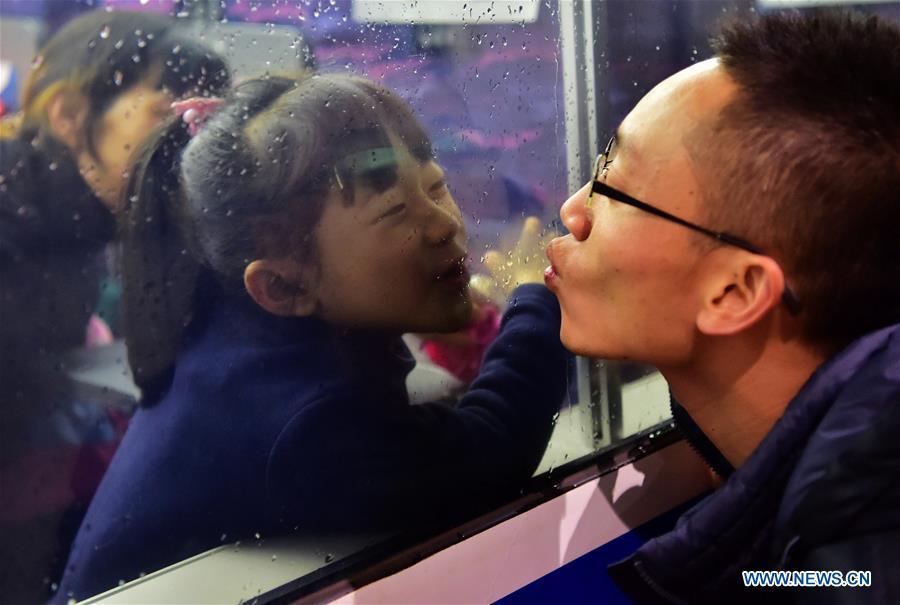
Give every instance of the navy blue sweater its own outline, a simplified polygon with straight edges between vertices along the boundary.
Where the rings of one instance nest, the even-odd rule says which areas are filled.
[[[73,547],[57,599],[84,598],[226,542],[260,534],[400,530],[473,513],[514,494],[539,463],[566,386],[566,356],[559,342],[559,309],[555,298],[541,285],[517,288],[497,339],[487,352],[480,375],[455,408],[440,404],[409,405],[404,379],[415,364],[400,339],[337,332],[317,319],[286,319],[269,315],[247,300],[231,300],[214,307],[205,326],[179,356],[171,387],[159,403],[138,411],[93,501]]]

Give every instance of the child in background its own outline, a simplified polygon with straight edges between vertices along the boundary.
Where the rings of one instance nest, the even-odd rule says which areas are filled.
[[[459,331],[472,320],[463,222],[422,127],[396,95],[364,79],[318,74],[300,79],[268,77],[242,83],[193,136],[181,121],[174,121],[143,153],[134,170],[125,217],[125,320],[130,362],[145,397],[94,500],[71,554],[58,600],[81,599],[231,540],[289,532],[304,534],[397,531],[446,524],[514,496],[539,463],[566,385],[566,355],[558,342],[559,306],[542,284],[517,287],[478,377],[456,407],[437,404],[409,405],[404,379],[413,365],[401,334]]]

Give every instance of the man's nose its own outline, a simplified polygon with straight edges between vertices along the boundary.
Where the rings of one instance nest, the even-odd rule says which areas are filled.
[[[586,201],[589,194],[591,184],[588,183],[569,198],[562,206],[560,210],[560,217],[564,225],[577,241],[584,241],[589,235],[591,230],[591,217],[586,206]]]

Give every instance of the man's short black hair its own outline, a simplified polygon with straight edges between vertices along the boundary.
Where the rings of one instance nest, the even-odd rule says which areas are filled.
[[[826,11],[808,14],[776,13],[726,27],[714,44],[725,71],[740,87],[736,99],[722,111],[703,145],[694,146],[701,179],[708,179],[705,210],[712,227],[738,234],[772,251],[803,304],[804,338],[832,353],[867,332],[900,321],[900,28],[883,20],[845,12]]]

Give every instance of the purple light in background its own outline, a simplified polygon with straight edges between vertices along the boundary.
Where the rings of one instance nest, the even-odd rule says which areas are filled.
[[[125,10],[139,12],[146,12],[170,14],[174,12],[176,7],[176,0],[100,0],[97,5],[111,8],[115,10]]]

